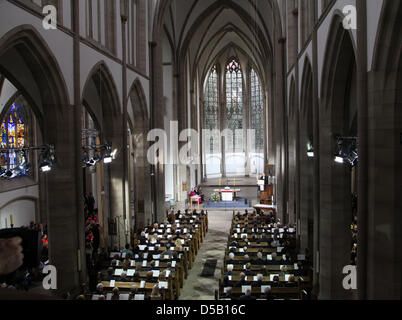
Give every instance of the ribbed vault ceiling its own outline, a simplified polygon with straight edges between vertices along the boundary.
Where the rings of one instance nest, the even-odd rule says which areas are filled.
[[[244,55],[247,55],[263,77],[272,61],[273,43],[276,17],[275,6],[276,2],[271,0],[172,0],[164,15],[164,32],[169,41],[172,51],[176,53],[175,62],[178,66],[188,56],[193,73],[198,69],[198,73],[201,77],[205,76],[212,66],[219,58],[223,59],[233,52],[240,52]]]

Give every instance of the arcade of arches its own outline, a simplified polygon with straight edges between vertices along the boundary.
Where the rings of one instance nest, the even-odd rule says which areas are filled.
[[[256,179],[269,167],[275,183],[274,203],[279,221],[296,227],[297,252],[307,255],[311,280],[311,297],[322,299],[402,299],[402,223],[400,193],[402,185],[402,31],[402,2],[391,0],[351,0],[358,14],[356,31],[344,29],[343,1],[301,0],[158,0],[116,1],[114,6],[98,1],[57,1],[57,30],[44,30],[42,8],[48,1],[0,0],[0,229],[27,226],[33,221],[47,235],[49,263],[58,268],[57,295],[67,291],[78,293],[81,284],[90,279],[92,266],[87,263],[89,218],[97,225],[96,250],[124,249],[149,224],[163,222],[172,206],[182,210],[191,206],[189,195],[193,187],[202,186],[206,202],[211,196],[210,190],[227,182],[255,194],[257,189]],[[188,127],[199,134],[193,143],[198,148],[189,163],[182,163],[179,151],[188,142],[179,134]],[[356,265],[357,290],[344,290],[343,267]],[[148,136],[152,129],[163,129],[166,142],[154,155],[148,151],[154,143]],[[210,225],[222,212],[208,209]],[[257,196],[245,202],[252,208]]]

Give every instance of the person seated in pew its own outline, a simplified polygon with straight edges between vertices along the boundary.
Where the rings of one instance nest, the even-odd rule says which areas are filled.
[[[252,284],[253,286],[257,287],[261,287],[263,285],[269,284],[268,283],[264,281],[263,276],[264,275],[260,273],[258,274],[257,275],[257,281]]]
[[[260,250],[257,254],[257,259],[253,261],[253,264],[258,265],[265,265],[266,263],[267,262],[263,259],[263,255],[261,251]]]
[[[145,234],[146,236],[146,232],[142,231],[144,232],[141,232],[141,235],[139,239],[139,244],[142,245],[146,245],[148,243],[148,239],[147,241]]]
[[[167,245],[166,243],[166,249],[161,255],[162,257],[166,255],[171,256],[175,257],[174,258],[178,255],[177,254],[173,249],[172,251],[171,246],[169,242]]]
[[[230,253],[229,254],[229,259],[227,260],[227,264],[235,264],[238,262],[234,260],[235,256],[236,255],[232,252]]]
[[[296,279],[293,275],[291,276],[290,276],[288,280],[285,284],[285,287],[297,287],[298,285],[297,281],[296,283]]]
[[[234,266],[232,264],[228,264],[227,267],[227,272],[223,275],[228,276],[233,276],[233,270]]]
[[[272,285],[270,286],[275,287],[283,287],[283,285],[280,281],[279,276],[278,277],[277,275],[273,277]]]
[[[96,294],[99,294],[100,295],[104,293],[104,285],[101,283],[99,283],[96,287]]]
[[[157,285],[156,284],[153,288],[151,293],[149,297],[150,300],[162,300],[162,295],[160,293],[159,286]]]
[[[256,300],[256,297],[252,296],[251,294],[251,290],[249,289],[248,288],[245,292],[245,294],[241,296],[239,300]]]
[[[116,288],[113,288],[112,293],[113,293],[111,299],[112,301],[117,300],[121,299],[120,298],[119,288],[118,287],[114,287]]]
[[[269,260],[268,263],[270,265],[280,265],[281,263],[281,261],[278,261],[277,258],[277,254],[276,252],[272,252],[271,254],[272,260]]]
[[[146,277],[145,281],[148,283],[158,283],[158,278],[154,277],[153,276],[153,271],[149,271],[146,273]]]
[[[129,255],[133,256],[133,252],[130,248],[130,246],[131,245],[127,244],[126,243],[125,248],[122,252],[123,253],[127,254],[125,255]]]
[[[133,277],[131,277],[133,283],[134,282],[140,282],[140,276],[139,272],[135,272]]]
[[[228,287],[230,284],[229,276],[225,275],[222,282],[222,286],[224,287]]]
[[[130,291],[129,300],[133,300],[135,299],[135,295],[136,295],[138,291],[138,287],[137,285],[133,285],[130,289]]]
[[[120,279],[117,281],[122,282],[130,282],[130,281],[127,277],[127,272],[125,271],[123,271],[120,276]]]
[[[276,248],[281,246],[280,241],[278,240],[276,235],[274,235],[274,238],[270,244],[272,248]]]
[[[239,247],[239,246],[238,242],[234,240],[235,241],[232,241],[229,246],[230,247],[240,248]]]
[[[228,252],[231,253],[236,253],[237,249],[236,251],[236,247],[230,247]]]
[[[246,281],[246,277],[245,273],[241,272],[243,273],[240,273],[240,281],[235,284],[235,287],[240,287],[248,285],[250,285],[250,282]]]
[[[270,300],[271,301],[276,299],[276,296],[272,294],[272,291],[271,286],[267,286],[264,291],[264,292],[260,297],[260,299]]]
[[[150,271],[157,270],[157,268],[155,268],[155,262],[153,259],[150,263],[150,267],[148,267],[146,271]]]
[[[234,296],[232,294],[232,287],[228,287],[226,291],[226,293],[224,293],[221,297],[221,299],[227,299],[236,300]]]
[[[284,265],[280,268],[279,276],[284,277],[287,273],[287,267],[288,266]]]
[[[103,277],[102,280],[108,282],[109,282],[114,279],[113,274],[114,274],[114,270],[111,266],[110,268],[108,268],[106,276]]]
[[[98,301],[102,301],[106,300],[106,299],[105,295],[101,295],[98,297]]]
[[[251,270],[251,263],[247,263],[246,266],[245,272],[246,276],[253,276],[256,274],[252,271]]]
[[[121,268],[126,269],[128,269],[131,265],[131,256],[129,255],[127,255],[125,259],[121,264]]]
[[[246,263],[246,264],[250,262],[250,258],[248,254],[245,254],[243,257],[243,261],[238,262],[238,263],[243,262],[241,263]]]

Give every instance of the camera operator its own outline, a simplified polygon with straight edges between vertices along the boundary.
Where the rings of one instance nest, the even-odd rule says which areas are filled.
[[[23,263],[23,252],[22,254],[23,249],[21,245],[22,239],[17,237],[18,238],[4,239],[0,239],[0,275],[6,275],[11,273],[18,269]]]

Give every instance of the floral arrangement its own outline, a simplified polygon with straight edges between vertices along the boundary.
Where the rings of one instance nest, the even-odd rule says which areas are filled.
[[[214,202],[219,202],[220,200],[220,195],[217,193],[213,193],[211,196],[211,200]]]

